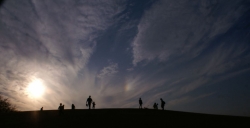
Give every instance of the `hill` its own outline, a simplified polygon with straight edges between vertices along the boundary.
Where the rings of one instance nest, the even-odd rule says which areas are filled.
[[[138,109],[97,109],[93,110],[81,109],[75,110],[64,110],[64,114],[60,116],[59,111],[55,110],[34,111],[30,111],[10,113],[1,114],[0,119],[1,123],[0,127],[23,127],[27,128],[32,127],[32,128],[37,127],[61,127],[59,128],[68,127],[100,127],[104,128],[115,127],[119,128],[122,127],[141,127],[143,128],[148,127],[152,128],[161,127],[175,127],[186,126],[213,127],[218,126],[223,127],[228,126],[235,127],[250,126],[250,117],[229,116],[204,114],[173,111],[164,110],[166,111],[159,110],[145,109],[140,110]]]

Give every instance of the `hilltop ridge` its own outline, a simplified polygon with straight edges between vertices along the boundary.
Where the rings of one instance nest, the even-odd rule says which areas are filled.
[[[237,126],[235,127],[244,126],[250,126],[250,117],[230,116],[222,115],[202,114],[198,113],[182,112],[165,110],[141,109],[95,109],[91,110],[83,109],[69,110],[64,110],[64,114],[60,116],[58,110],[54,110],[34,111],[29,111],[9,113],[2,114],[0,117],[1,125],[5,127],[62,127],[105,127],[154,127],[169,127],[192,126],[229,126]]]

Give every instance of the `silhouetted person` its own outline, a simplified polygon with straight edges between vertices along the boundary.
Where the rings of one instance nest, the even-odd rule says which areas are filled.
[[[140,97],[139,102],[139,109],[142,109],[142,105],[143,103]]]
[[[158,103],[156,103],[156,108],[158,111]]]
[[[159,99],[161,100],[161,107],[163,111],[164,109],[165,103],[166,102],[161,99],[163,98]]]
[[[91,108],[91,106],[92,100],[90,95],[86,102],[86,104],[89,108],[90,110]]]
[[[156,103],[154,103],[153,108],[156,109],[157,107]]]
[[[75,110],[75,106],[76,105],[72,104],[72,110]]]
[[[62,116],[64,107],[61,102],[59,108],[58,106],[59,114],[60,116],[61,114]]]
[[[139,100],[139,109],[142,109],[142,103],[143,105],[141,98]]]
[[[96,105],[94,101],[92,104],[93,105],[92,108],[95,109],[95,105]]]
[[[43,111],[43,107],[39,110],[42,111]]]

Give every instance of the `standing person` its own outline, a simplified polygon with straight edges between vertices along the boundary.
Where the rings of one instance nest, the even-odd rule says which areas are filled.
[[[156,109],[157,107],[156,103],[154,103],[153,108]]]
[[[96,105],[94,101],[92,104],[93,105],[92,108],[95,109],[95,105]]]
[[[63,113],[63,107],[61,102],[59,108],[58,106],[59,114],[60,115],[64,114]]]
[[[142,105],[143,103],[140,97],[139,102],[139,109],[142,109]]]
[[[165,103],[166,102],[161,99],[163,98],[159,99],[161,100],[161,107],[163,111],[164,109]]]
[[[86,104],[89,108],[90,110],[91,108],[91,106],[92,100],[90,95],[86,102]]]
[[[72,104],[72,110],[75,110],[75,106],[76,105]]]
[[[156,103],[156,108],[158,111],[158,103]]]
[[[43,111],[43,107],[39,110],[42,111]]]

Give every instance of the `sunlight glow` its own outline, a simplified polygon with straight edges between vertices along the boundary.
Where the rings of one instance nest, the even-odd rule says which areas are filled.
[[[45,88],[41,80],[37,79],[36,79],[32,81],[29,85],[27,89],[29,94],[32,95],[32,96],[37,98],[42,96],[44,92]]]

